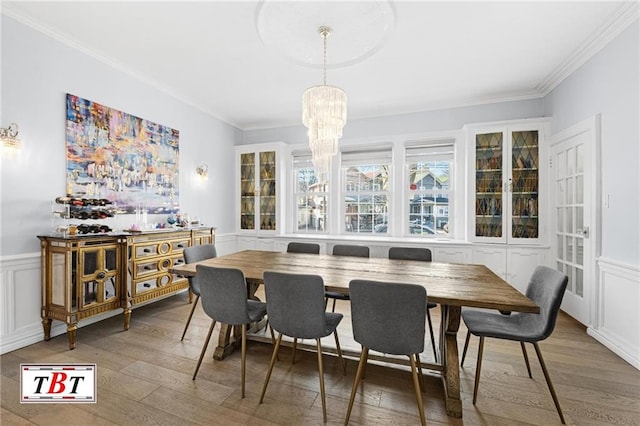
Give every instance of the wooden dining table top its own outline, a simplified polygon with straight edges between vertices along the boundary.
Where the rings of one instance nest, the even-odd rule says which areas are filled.
[[[171,268],[171,272],[186,276],[195,276],[197,264],[217,267],[234,268],[241,270],[247,280],[263,281],[264,271],[318,275],[322,277],[327,290],[348,294],[349,282],[354,279],[363,279],[379,281],[418,284],[426,288],[428,301],[445,305],[484,308],[508,311],[539,313],[539,307],[532,301],[490,270],[484,265],[397,260],[382,258],[368,258],[279,252],[271,251],[247,250],[189,264],[177,265]]]

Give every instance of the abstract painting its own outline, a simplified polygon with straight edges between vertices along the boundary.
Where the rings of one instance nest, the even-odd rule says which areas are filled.
[[[179,131],[67,93],[66,98],[66,195],[79,197],[107,199],[115,203],[120,213],[135,213],[137,209],[146,209],[149,214],[177,213],[179,209]]]

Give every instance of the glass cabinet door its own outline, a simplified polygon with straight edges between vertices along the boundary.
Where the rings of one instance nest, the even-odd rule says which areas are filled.
[[[544,229],[544,216],[540,217],[539,213],[544,206],[544,194],[539,194],[539,188],[545,181],[545,175],[541,175],[540,158],[544,156],[543,136],[545,127],[544,123],[528,124],[517,123],[511,126],[480,129],[470,135],[469,142],[475,159],[475,168],[469,176],[474,180],[475,187],[469,199],[471,203],[475,202],[475,212],[472,216],[471,239],[478,242],[536,244],[542,241],[541,233]]]
[[[276,151],[259,152],[260,164],[260,230],[276,230]]]
[[[521,239],[539,238],[538,207],[539,161],[538,130],[533,131],[514,131],[511,135],[512,170],[511,185],[512,204],[511,209],[512,216],[511,225],[511,237]]]
[[[240,222],[240,228],[244,230],[251,230],[255,229],[255,205],[256,201],[255,192],[256,185],[255,172],[255,153],[245,153],[240,155],[240,162],[241,172],[240,177],[241,189]]]
[[[495,132],[497,133],[477,134],[475,140],[476,170],[475,175],[475,237],[503,238],[503,207],[504,203],[503,196],[503,132]]]

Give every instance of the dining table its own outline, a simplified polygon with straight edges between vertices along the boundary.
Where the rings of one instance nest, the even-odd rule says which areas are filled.
[[[240,269],[246,277],[250,297],[262,282],[265,271],[301,274],[314,274],[322,277],[326,290],[348,294],[350,280],[361,279],[398,283],[409,283],[423,286],[427,291],[428,301],[439,304],[441,308],[441,316],[438,363],[424,363],[424,367],[441,374],[444,392],[444,400],[447,414],[452,417],[462,418],[462,407],[457,336],[460,325],[462,308],[477,308],[497,310],[503,312],[518,312],[539,313],[539,307],[532,301],[484,265],[455,263],[429,262],[380,258],[367,258],[254,250],[246,250],[194,263],[176,265],[170,271],[185,276],[195,276],[197,265]],[[233,347],[230,341],[231,325],[224,325],[221,329],[215,358],[222,359]]]

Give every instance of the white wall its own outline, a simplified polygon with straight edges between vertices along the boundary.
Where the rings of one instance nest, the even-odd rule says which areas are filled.
[[[602,219],[602,256],[635,266],[640,266],[640,78],[639,22],[636,21],[601,51],[554,89],[544,100],[544,114],[552,118],[552,135],[596,114],[601,113],[601,132],[602,196],[603,200]],[[608,199],[608,206],[604,204]]]
[[[348,140],[366,138],[377,138],[390,135],[401,135],[441,131],[460,130],[464,125],[479,122],[488,122],[543,117],[541,98],[532,100],[508,102],[437,110],[390,116],[361,119],[348,119],[343,132],[343,140]],[[292,144],[300,144],[307,143],[307,129],[301,124],[297,126],[244,131],[242,144],[248,144],[277,141],[282,141]]]
[[[552,133],[557,133],[577,123],[600,113],[601,133],[601,190],[602,198],[601,249],[596,260],[597,272],[594,282],[594,301],[588,333],[631,364],[640,370],[640,261],[640,24],[638,19],[614,40],[566,79],[544,99],[544,113],[552,118]]]
[[[198,217],[208,225],[217,226],[220,234],[234,232],[234,213],[226,200],[233,200],[234,145],[241,140],[241,131],[182,102],[130,75],[49,37],[9,17],[1,15],[2,87],[0,124],[4,126],[11,122],[19,123],[23,148],[20,156],[9,158],[3,156],[1,166],[0,197],[1,255],[6,256],[40,251],[36,235],[49,232],[51,227],[51,201],[65,193],[65,94],[70,93],[176,129],[180,131],[180,203],[182,211]],[[204,183],[195,178],[195,166],[205,162],[209,167],[209,180]],[[129,217],[123,217],[124,225],[128,224]]]

